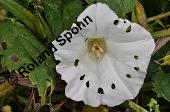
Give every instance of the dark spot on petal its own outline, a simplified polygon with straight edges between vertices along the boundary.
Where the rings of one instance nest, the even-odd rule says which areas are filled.
[[[19,59],[18,58],[16,55],[12,55],[11,58],[12,61],[14,62],[18,62]]]
[[[88,38],[86,38],[85,41],[86,42]]]
[[[139,71],[139,67],[135,67],[133,68],[137,71]]]
[[[98,88],[98,93],[100,94],[104,94],[104,92],[102,88],[100,88],[102,87]]]
[[[162,59],[158,61],[160,64],[164,63],[164,60]]]
[[[74,63],[74,66],[78,66],[79,60],[77,58]]]
[[[126,21],[123,22],[126,23]]]
[[[80,80],[83,80],[85,76],[85,73],[84,75],[80,77]]]
[[[114,89],[115,89],[115,85],[116,84],[112,83],[111,88]]]
[[[131,30],[131,25],[127,27],[126,31],[128,34]]]
[[[88,80],[86,83],[87,88],[89,88],[90,85]]]
[[[131,75],[129,74],[126,75],[127,78],[131,78]]]
[[[113,22],[115,26],[116,25],[119,23],[119,20],[116,20]]]
[[[62,62],[59,60],[55,60],[56,65],[60,64]]]
[[[138,60],[136,59],[139,59],[139,56],[135,55],[134,58],[134,59]]]

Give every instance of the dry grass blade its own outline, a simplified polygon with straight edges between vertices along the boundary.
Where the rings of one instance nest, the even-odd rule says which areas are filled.
[[[156,41],[156,46],[154,52],[151,54],[153,55],[161,48],[168,42],[170,41],[170,37],[163,37],[165,38],[160,38],[160,39]]]
[[[67,102],[68,99],[63,100],[60,104],[56,104],[54,107],[54,112],[59,112],[59,111],[63,105]]]
[[[13,91],[15,87],[15,85],[13,85],[9,84],[7,81],[5,82],[4,83],[0,85],[0,97],[2,97]]]
[[[136,3],[135,9],[135,13],[137,21],[137,22],[145,28],[148,29],[148,25],[147,18],[144,7],[142,5],[138,0]]]

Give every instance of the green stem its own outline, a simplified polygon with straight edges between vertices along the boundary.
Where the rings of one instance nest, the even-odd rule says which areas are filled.
[[[170,28],[165,30],[153,32],[152,34],[155,39],[158,39],[162,37],[170,36]]]
[[[147,110],[135,103],[129,100],[128,99],[130,108],[136,112],[149,112]]]
[[[150,22],[160,19],[165,18],[169,16],[170,16],[170,11],[168,12],[167,12],[163,14],[159,14],[159,15],[148,18],[147,21]]]

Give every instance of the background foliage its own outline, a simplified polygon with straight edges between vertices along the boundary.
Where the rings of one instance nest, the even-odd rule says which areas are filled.
[[[170,112],[170,36],[170,0],[90,0],[0,0],[0,62],[1,60],[0,69],[0,110],[4,112],[71,112],[134,112],[132,111],[141,112]],[[120,16],[118,17],[129,19],[130,21],[138,23],[151,32],[156,43],[156,47],[154,52],[148,69],[148,73],[143,86],[138,96],[132,101],[128,101],[118,106],[114,107],[101,106],[97,108],[93,108],[89,106],[84,105],[83,102],[75,102],[65,97],[64,94],[65,82],[61,81],[60,76],[55,71],[55,65],[58,63],[53,60],[53,54],[47,55],[46,53],[46,58],[42,57],[42,53],[46,50],[50,52],[50,43],[63,31],[70,28],[72,23],[75,21],[77,16],[87,7],[92,4],[97,2],[102,2],[107,4]],[[24,65],[30,72],[21,75],[17,70]],[[37,66],[33,60],[38,60],[38,65]],[[34,67],[30,65],[28,64],[34,64]]]

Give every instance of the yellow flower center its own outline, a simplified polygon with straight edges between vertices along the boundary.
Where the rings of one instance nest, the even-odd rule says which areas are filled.
[[[97,60],[101,60],[104,56],[106,54],[107,50],[106,42],[105,42],[104,38],[100,37],[102,38],[97,37],[94,37],[87,39],[87,47],[90,58],[91,57]]]

